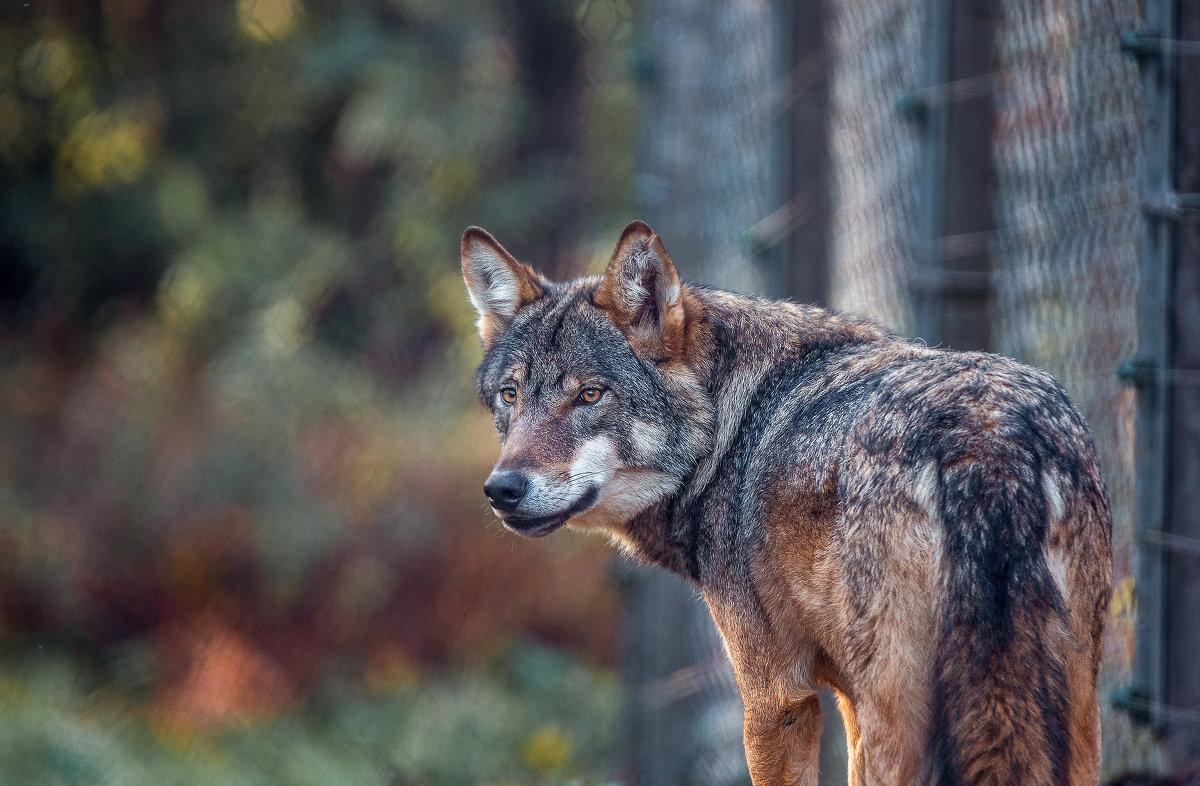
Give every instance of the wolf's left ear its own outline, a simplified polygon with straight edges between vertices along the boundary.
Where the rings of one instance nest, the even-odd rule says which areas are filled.
[[[640,221],[634,221],[625,228],[594,298],[595,304],[609,313],[615,323],[628,337],[636,350],[657,360],[666,360],[680,355],[683,347],[685,315],[681,298],[682,288],[674,265],[661,240],[648,225]]]
[[[486,231],[478,227],[469,227],[464,233],[461,243],[461,259],[464,279],[469,297],[479,314],[477,325],[484,344],[489,345],[499,332],[503,330],[521,308],[544,293],[543,280],[532,268],[519,262]]]

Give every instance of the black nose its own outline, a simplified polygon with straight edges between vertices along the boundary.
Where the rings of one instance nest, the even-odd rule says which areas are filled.
[[[517,507],[525,495],[528,487],[528,480],[523,474],[517,471],[504,471],[493,473],[484,484],[484,491],[493,507],[501,511],[510,512]]]

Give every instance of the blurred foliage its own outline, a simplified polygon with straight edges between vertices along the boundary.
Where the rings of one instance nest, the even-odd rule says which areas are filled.
[[[136,700],[61,652],[11,644],[0,656],[0,756],[6,765],[5,781],[33,786],[173,784],[381,784],[603,784],[615,766],[613,734],[620,706],[618,681],[540,647],[515,646],[485,668],[369,691],[356,684],[329,683],[298,711],[285,716],[229,726],[216,733],[199,733],[160,722]]]
[[[0,554],[0,638],[34,636],[143,690],[146,717],[131,709],[134,739],[160,726],[211,733],[233,722],[267,723],[215,748],[212,762],[244,755],[285,766],[270,748],[327,682],[339,673],[376,686],[491,661],[519,638],[532,638],[604,662],[612,657],[614,615],[604,546],[565,536],[549,544],[518,543],[493,523],[478,488],[497,449],[489,420],[474,401],[470,375],[479,350],[458,267],[458,238],[466,224],[484,224],[528,260],[560,276],[590,264],[628,214],[636,93],[628,68],[634,9],[623,0],[504,1],[426,0],[62,0],[0,6]],[[38,717],[0,709],[6,745],[45,745],[49,727],[141,771],[141,755],[87,718],[69,718],[84,699],[69,662],[52,662],[64,677],[65,705],[43,696],[51,679],[35,669],[5,688],[31,708],[46,698],[55,708]],[[504,749],[549,776],[577,759],[581,744],[567,721],[536,724]],[[451,682],[401,693],[409,708],[445,704],[453,725]],[[516,706],[515,693],[464,677],[464,695]],[[352,761],[314,738],[298,760]],[[365,706],[356,710],[397,725],[406,709]],[[420,782],[460,782],[420,765],[411,772]],[[492,733],[518,733],[498,715]]]

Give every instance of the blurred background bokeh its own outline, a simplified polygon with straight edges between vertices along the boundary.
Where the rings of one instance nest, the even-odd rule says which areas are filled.
[[[490,421],[475,400],[471,376],[480,351],[457,260],[457,240],[467,223],[484,224],[558,275],[590,264],[595,226],[610,231],[630,214],[635,97],[627,61],[634,11],[624,3],[265,0],[128,0],[37,2],[0,6],[0,767],[4,783],[459,783],[615,772],[614,597],[604,545],[569,536],[532,548],[500,533],[479,488],[497,449]]]
[[[501,531],[480,491],[497,449],[490,419],[475,401],[471,377],[480,352],[457,261],[461,229],[476,223],[554,279],[601,269],[627,220],[648,218],[689,280],[858,310],[928,343],[999,351],[1045,367],[1062,380],[1093,426],[1104,459],[1116,520],[1116,585],[1102,675],[1106,774],[1171,767],[1200,754],[1200,629],[1198,504],[1200,421],[1194,404],[1198,242],[1185,191],[1200,192],[1200,100],[1183,75],[1197,60],[1175,38],[1200,40],[1200,11],[1187,0],[737,0],[15,0],[0,4],[0,782],[28,784],[185,784],[746,783],[738,698],[706,613],[682,582],[621,563],[604,542],[567,532],[533,543]],[[832,718],[822,783],[845,782]]]

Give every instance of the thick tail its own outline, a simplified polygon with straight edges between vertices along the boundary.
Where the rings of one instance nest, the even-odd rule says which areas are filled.
[[[1066,672],[1062,654],[1053,648],[1064,632],[1065,606],[1043,556],[1049,513],[1036,456],[1017,444],[988,445],[986,457],[968,452],[948,463],[942,474],[942,499],[946,538],[943,580],[945,607],[934,672],[933,782],[941,784],[1061,784],[1067,782],[1070,765]]]

